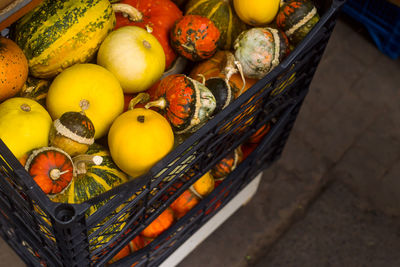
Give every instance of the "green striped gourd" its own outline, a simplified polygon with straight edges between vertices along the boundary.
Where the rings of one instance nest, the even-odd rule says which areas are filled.
[[[45,107],[47,94],[51,83],[49,80],[42,79],[38,79],[30,76],[28,76],[27,80],[24,85],[19,94],[19,96],[24,97],[30,98],[35,100],[40,104]]]
[[[63,191],[52,198],[53,201],[62,203],[79,204],[103,193],[127,181],[127,176],[121,171],[118,168],[112,160],[109,151],[100,145],[95,143],[89,147],[89,149],[86,154],[77,156],[73,158],[74,163],[76,170],[76,174],[67,188]],[[111,224],[109,228],[99,236],[90,242],[92,246],[109,241],[112,237],[124,227],[124,223],[118,224]],[[105,204],[103,201],[91,206],[88,212],[89,216]],[[108,216],[105,220],[109,219]]]
[[[48,78],[53,77],[59,73],[64,69],[76,63],[82,63],[90,61],[98,49],[101,43],[107,35],[113,28],[115,24],[115,15],[112,9],[111,3],[107,0],[95,0],[91,1],[75,0],[67,0],[59,1],[45,0],[38,6],[19,20],[16,24],[15,31],[15,40],[24,52],[28,60],[30,74],[35,77],[40,78]]]
[[[239,34],[247,28],[246,24],[240,20],[234,10],[233,5],[231,0],[190,0],[186,6],[186,14],[190,14],[203,16],[209,18],[216,26],[220,32],[219,48],[223,50],[230,50],[232,47],[234,41]]]

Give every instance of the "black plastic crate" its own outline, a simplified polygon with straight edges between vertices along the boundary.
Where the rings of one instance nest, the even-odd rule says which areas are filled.
[[[0,140],[0,234],[28,265],[67,266],[101,266],[105,264],[159,215],[186,189],[267,122],[272,124],[271,130],[252,154],[207,198],[202,201],[189,213],[149,245],[126,259],[133,263],[139,261],[139,265],[148,265],[155,266],[214,214],[261,171],[277,160],[280,156],[323,53],[336,21],[337,14],[344,1],[316,1],[321,19],[308,35],[282,63],[191,136],[159,162],[146,174],[79,205],[71,205],[52,202],[41,190],[4,144]],[[100,202],[105,203],[94,214],[88,215],[89,207]],[[229,194],[218,195],[224,187],[229,187]],[[220,201],[219,207],[210,211],[215,204],[214,197]],[[195,174],[188,179],[186,174],[189,170]],[[278,94],[271,94],[277,88],[283,90]],[[178,188],[174,186],[179,182],[183,185]]]

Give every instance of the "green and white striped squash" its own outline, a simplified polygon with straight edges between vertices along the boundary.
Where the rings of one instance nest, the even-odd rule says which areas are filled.
[[[67,188],[63,191],[53,197],[52,201],[56,202],[74,204],[79,204],[99,195],[127,181],[128,179],[125,173],[122,172],[114,163],[108,150],[96,143],[89,147],[89,149],[86,154],[77,156],[73,158],[76,171],[76,174]],[[125,223],[116,223],[107,228],[102,234],[92,240],[90,240],[92,248],[98,244],[102,244],[108,241],[125,226]],[[106,204],[104,200],[91,206],[87,215],[89,216],[97,211],[102,206]],[[95,226],[89,233],[93,232],[99,226]],[[126,214],[123,219],[128,216],[128,214]],[[105,221],[110,218],[106,217]]]
[[[186,6],[186,10],[185,14],[190,14],[203,16],[209,18],[215,25],[220,31],[219,48],[223,50],[230,50],[232,47],[234,41],[241,32],[247,29],[246,23],[242,22],[235,12],[233,5],[232,0],[190,0]]]
[[[70,185],[63,191],[55,196],[52,201],[72,204],[79,204],[103,193],[127,181],[128,179],[125,173],[120,170],[112,160],[111,156],[108,150],[98,144],[94,143],[84,155],[80,155],[73,158],[75,166],[78,170]],[[102,204],[93,205],[89,213],[90,214],[94,213]],[[100,160],[97,163],[96,160]]]
[[[16,42],[24,52],[28,60],[30,74],[35,77],[40,78],[48,78],[53,77],[66,68],[76,63],[82,63],[90,61],[98,49],[101,43],[115,25],[115,16],[111,4],[108,0],[95,0],[91,1],[75,0],[67,0],[59,1],[45,0],[33,10],[24,16],[16,23],[14,35]]]

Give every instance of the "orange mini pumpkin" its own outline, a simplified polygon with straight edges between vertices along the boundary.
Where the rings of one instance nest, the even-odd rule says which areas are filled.
[[[32,151],[26,161],[25,168],[35,181],[45,193],[50,195],[59,193],[69,185],[74,175],[74,166],[71,157],[67,153],[60,149],[53,147],[44,147],[33,151]]]
[[[27,78],[28,74],[28,63],[26,58],[23,52],[17,44],[13,41],[7,38],[0,36],[0,98],[0,102],[4,100],[14,96],[20,92]]]
[[[255,132],[248,138],[247,143],[254,144],[258,144],[263,138],[263,137],[267,135],[270,130],[271,126],[269,122],[263,125]]]
[[[176,218],[179,219],[182,217],[200,202],[199,198],[192,193],[189,189],[187,189],[172,203],[170,207],[174,212]]]
[[[174,213],[172,209],[168,208],[162,212],[159,216],[144,229],[141,233],[142,236],[150,238],[155,238],[170,227],[173,224],[174,220]]]
[[[142,236],[138,235],[133,239],[114,256],[109,262],[109,264],[110,264],[119,260],[142,248],[144,247],[144,241]],[[137,262],[133,264],[132,263],[131,267],[135,266],[137,263]]]

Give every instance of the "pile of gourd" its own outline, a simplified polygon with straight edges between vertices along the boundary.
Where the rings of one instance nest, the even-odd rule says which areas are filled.
[[[271,1],[257,0],[196,0],[184,1],[156,0],[88,1],[78,0],[56,1],[46,0],[11,26],[9,38],[0,37],[0,137],[19,160],[44,192],[56,202],[81,203],[126,181],[144,174],[157,162],[168,154],[182,137],[194,132],[279,64],[307,34],[319,19],[315,6],[308,0]],[[248,142],[254,146],[269,130],[265,126]],[[239,162],[230,158],[230,171]]]

